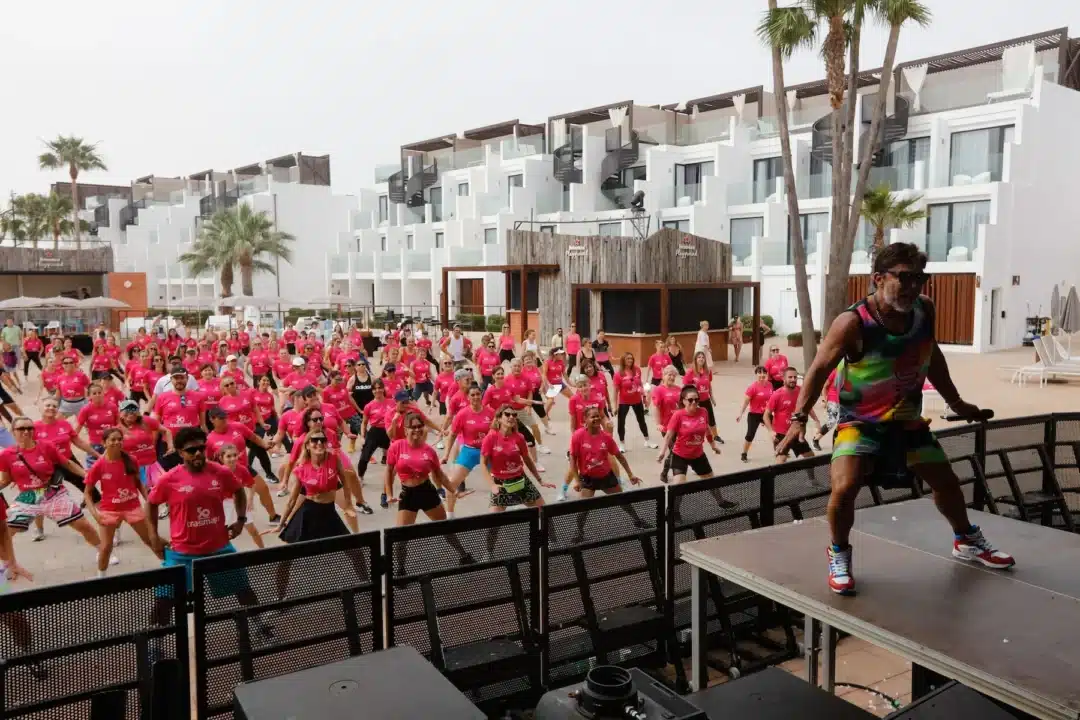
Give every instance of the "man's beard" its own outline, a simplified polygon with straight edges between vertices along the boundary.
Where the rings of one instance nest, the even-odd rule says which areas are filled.
[[[902,300],[899,292],[892,292],[885,290],[882,294],[887,305],[895,311],[903,313],[909,312],[913,309],[913,304]]]

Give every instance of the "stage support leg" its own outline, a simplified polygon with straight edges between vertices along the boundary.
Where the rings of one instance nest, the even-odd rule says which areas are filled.
[[[809,684],[816,687],[819,683],[819,667],[818,662],[821,649],[819,637],[820,623],[806,614],[804,622],[804,655],[806,671],[806,679]]]
[[[912,681],[911,685],[912,697],[912,701],[917,700],[950,682],[950,679],[913,662],[912,667]]]
[[[697,692],[706,689],[708,685],[708,673],[706,657],[707,620],[706,616],[707,600],[705,571],[700,568],[691,565],[691,582],[692,596],[691,619],[691,679],[692,691]]]
[[[836,668],[836,658],[837,632],[829,625],[822,623],[821,628],[821,651],[822,655],[821,678],[821,688],[830,694],[834,692]]]

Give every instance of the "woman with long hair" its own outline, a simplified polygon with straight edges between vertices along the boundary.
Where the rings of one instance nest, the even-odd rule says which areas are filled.
[[[598,366],[606,370],[608,374],[613,375],[615,371],[610,359],[610,343],[607,341],[605,331],[599,329],[592,343],[592,348],[594,355],[594,360]]]
[[[546,403],[541,392],[544,382],[543,376],[540,369],[536,353],[527,350],[522,357],[522,369],[521,374],[528,386],[533,403],[533,410],[543,426],[544,433],[551,435],[555,434],[551,428],[547,412],[545,407]],[[538,443],[541,440],[538,435]]]
[[[249,470],[252,481],[244,486],[254,489],[268,515],[271,524],[279,523],[280,518],[275,509],[270,491],[264,480],[256,474],[250,472],[247,447],[252,446],[263,449],[268,448],[268,443],[256,435],[253,429],[245,423],[229,420],[226,410],[220,406],[208,410],[211,431],[207,435],[207,458],[212,461],[225,464],[221,455],[223,447],[230,444],[237,449],[241,460]]]
[[[755,370],[755,381],[748,386],[745,391],[745,399],[735,421],[740,422],[744,413],[749,409],[749,413],[747,417],[747,432],[745,436],[741,456],[742,462],[748,462],[748,454],[758,429],[763,423],[763,418],[768,401],[774,391],[770,382],[768,372],[764,366],[757,366]]]
[[[386,397],[385,383],[377,378],[372,384],[373,399],[364,409],[361,434],[364,439],[356,469],[360,481],[362,485],[369,463],[377,450],[388,451],[391,444],[387,429],[396,409],[395,399]],[[385,492],[381,495],[380,506],[385,509],[389,507],[389,498]]]
[[[568,359],[568,370],[574,370],[577,361],[577,357],[582,345],[582,339],[576,328],[576,323],[571,321],[568,334],[566,335],[564,348]]]
[[[494,411],[483,404],[483,393],[478,385],[472,384],[467,393],[468,404],[455,412],[450,429],[450,434],[442,460],[444,464],[448,463],[456,444],[458,448],[453,467],[449,474],[450,485],[454,490],[447,493],[447,516],[452,519],[457,499],[471,492],[463,487],[468,474],[480,463],[480,451],[482,443],[493,423],[495,415]]]
[[[501,365],[502,359],[496,349],[496,344],[494,340],[489,338],[482,343],[480,348],[476,350],[474,361],[481,377],[481,386],[485,391],[492,382],[494,370]]]
[[[144,501],[148,492],[140,481],[139,466],[133,457],[123,450],[124,434],[118,427],[111,427],[103,432],[103,454],[86,473],[83,502],[101,529],[101,541],[98,547],[97,565],[98,577],[104,577],[112,558],[115,537],[121,523],[127,523],[152,552]],[[100,493],[92,492],[98,488]]]
[[[24,366],[24,377],[29,378],[28,373],[31,363],[36,365],[40,374],[43,370],[41,356],[44,345],[36,330],[29,330],[23,342]]]
[[[229,421],[239,423],[247,427],[255,436],[247,441],[245,457],[250,458],[249,465],[253,473],[254,463],[258,459],[266,478],[277,482],[268,451],[269,444],[260,441],[262,436],[256,431],[265,424],[265,419],[255,399],[255,391],[239,383],[232,374],[227,374],[220,377],[221,396],[218,401],[218,407],[225,412]],[[256,482],[263,482],[261,478]]]
[[[37,440],[35,424],[28,417],[20,416],[13,421],[12,430],[16,445],[0,451],[0,489],[14,483],[19,491],[7,515],[8,527],[15,532],[25,532],[35,519],[48,517],[60,527],[71,527],[83,537],[87,544],[97,549],[101,542],[98,533],[85,517],[79,503],[72,498],[63,484],[54,480],[57,470],[63,468],[80,479],[79,487],[83,486],[84,469],[69,458],[65,458],[53,444]]]
[[[550,418],[556,397],[561,394],[569,400],[572,394],[566,374],[567,368],[566,362],[567,353],[561,348],[556,347],[551,349],[541,368],[541,374],[543,381],[542,391],[545,399],[544,406],[545,414]]]
[[[154,403],[154,391],[160,379],[168,374],[168,370],[166,366],[166,358],[159,354],[153,354],[150,359],[150,365],[141,375],[144,386],[144,391],[150,405]]]
[[[626,418],[629,412],[633,411],[645,441],[646,448],[654,449],[659,447],[650,440],[646,419],[646,409],[647,397],[644,393],[644,388],[641,369],[637,367],[633,353],[627,352],[623,355],[619,371],[613,377],[618,400],[617,419],[617,424],[620,452],[625,452],[625,430]]]
[[[595,362],[596,358],[595,352],[591,340],[587,338],[583,338],[581,342],[581,347],[577,355],[575,365],[580,371],[583,361],[590,361]]]
[[[357,437],[362,427],[362,419],[361,410],[356,404],[352,397],[343,374],[336,369],[329,372],[329,384],[322,390],[322,401],[331,406],[337,414],[343,420],[346,439],[346,452],[350,454],[355,451],[355,445]]]
[[[505,323],[502,327],[502,331],[498,339],[498,352],[500,363],[512,361],[515,357],[514,351],[516,344],[509,325]]]
[[[680,393],[681,389],[678,383],[678,374],[674,366],[668,365],[663,370],[661,384],[653,388],[650,397],[651,404],[654,409],[654,415],[656,426],[662,439],[666,436],[669,422],[675,411],[681,407]],[[670,453],[665,460],[660,477],[662,483],[667,484],[669,479],[670,465]]]
[[[525,439],[517,430],[517,413],[506,404],[497,410],[494,428],[486,436],[481,446],[481,465],[490,490],[490,512],[503,512],[508,508],[517,505],[532,507],[542,506],[544,501],[533,480],[524,473],[526,468],[539,486],[553,488],[553,484],[544,483],[540,478],[539,470],[531,459]]]
[[[122,449],[134,459],[138,467],[140,482],[147,488],[152,487],[155,480],[163,471],[157,460],[157,448],[159,443],[163,443],[162,435],[165,431],[156,418],[142,415],[138,404],[127,398],[119,404],[119,415],[117,427],[123,435]]]
[[[91,381],[89,377],[79,368],[78,362],[69,356],[65,355],[61,359],[62,373],[56,381],[60,399],[59,412],[64,417],[69,417],[77,414],[87,402],[87,391]],[[22,414],[16,405],[14,409],[17,413]]]
[[[451,484],[442,469],[439,457],[435,451],[425,440],[427,427],[422,417],[416,413],[408,413],[404,423],[405,437],[393,441],[387,456],[387,468],[384,482],[385,488],[393,488],[395,478],[401,481],[401,491],[398,502],[396,525],[401,526],[414,524],[419,511],[423,511],[430,520],[444,520],[447,516],[437,487],[450,488]]]
[[[76,416],[76,426],[72,434],[77,436],[86,427],[88,440],[95,453],[101,455],[104,450],[104,429],[118,425],[119,411],[118,406],[106,402],[103,386],[96,381],[89,386],[88,393],[89,402],[82,408]],[[87,469],[93,464],[96,458],[88,454],[85,462]]]
[[[680,376],[686,373],[683,362],[683,352],[677,338],[673,335],[668,335],[666,343],[666,349],[670,362],[676,369]]]
[[[439,415],[446,418],[448,412],[447,403],[450,397],[457,388],[457,384],[454,378],[455,372],[453,366],[453,361],[448,358],[443,358],[439,365],[438,372],[434,380],[435,391],[438,404]],[[442,441],[437,448],[442,450]]]
[[[709,426],[710,437],[723,445],[723,441],[718,434],[712,397],[712,371],[708,363],[708,357],[704,351],[697,351],[694,356],[692,367],[683,375],[683,386],[693,386],[697,389],[700,400],[700,404],[706,412]]]
[[[94,344],[90,359],[90,366],[92,379],[97,379],[105,375],[110,375],[115,368],[115,363],[112,357],[106,350],[106,346],[103,342],[102,344]]]
[[[703,319],[699,324],[699,330],[697,333],[695,341],[695,360],[698,353],[704,354],[709,372],[713,373],[713,363],[710,340],[708,332],[709,328],[709,322]]]
[[[539,352],[539,346],[537,338],[537,331],[534,329],[528,329],[522,342],[521,347],[522,358],[527,354],[532,353],[535,357]]]
[[[237,446],[230,443],[225,443],[218,448],[217,455],[218,461],[232,472],[236,479],[246,490],[247,507],[241,509],[242,513],[238,511],[232,498],[223,499],[223,505],[226,525],[232,525],[242,516],[246,518],[245,529],[258,549],[262,549],[264,545],[261,534],[251,520],[251,513],[254,508],[254,495],[252,491],[255,481],[255,477],[249,470]],[[280,525],[280,516],[274,513],[271,521],[273,525]]]
[[[672,483],[679,484],[686,482],[688,470],[692,469],[699,479],[711,478],[713,474],[712,467],[704,453],[704,446],[707,442],[714,453],[718,455],[722,452],[709,431],[707,414],[700,408],[700,394],[694,385],[686,385],[680,392],[681,409],[675,411],[669,420],[666,434],[657,462],[662,464],[670,449],[671,456],[670,467],[672,475]],[[711,492],[721,508],[732,508],[736,504],[722,498],[718,489]]]
[[[606,375],[601,372],[595,360],[586,358],[581,361],[579,365],[579,372],[588,379],[590,386],[598,396],[602,396],[604,400],[604,404],[602,408],[602,412],[606,422],[611,418],[613,404],[611,396],[611,390]],[[610,421],[605,423],[610,426]]]
[[[654,352],[648,359],[646,367],[649,377],[649,383],[654,387],[661,385],[663,373],[665,368],[672,365],[671,359],[665,350],[664,342],[658,338],[654,344]]]
[[[741,320],[739,316],[733,316],[728,327],[729,340],[733,348],[734,363],[738,363],[741,351],[744,341],[744,328]]]
[[[278,410],[277,398],[272,387],[272,380],[269,374],[264,374],[259,377],[257,385],[251,394],[252,402],[257,409],[262,420],[261,424],[256,424],[255,431],[258,436],[264,439],[271,439],[276,436],[278,430],[280,414]],[[271,484],[276,484],[280,481],[272,472],[266,479]],[[275,454],[270,457],[279,456]]]

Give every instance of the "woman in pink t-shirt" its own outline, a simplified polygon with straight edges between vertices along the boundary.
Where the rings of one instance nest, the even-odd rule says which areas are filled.
[[[642,373],[632,353],[628,352],[623,355],[620,368],[613,376],[613,380],[617,397],[617,425],[620,451],[625,452],[625,427],[627,414],[632,410],[636,418],[647,448],[655,449],[659,446],[650,441],[646,420],[646,405],[648,400],[645,394]]]
[[[448,463],[455,447],[459,447],[453,466],[448,476],[454,491],[447,493],[447,515],[452,519],[457,499],[473,492],[464,488],[464,483],[469,474],[480,462],[480,448],[494,421],[495,411],[483,404],[483,392],[474,383],[467,391],[468,404],[455,412],[449,428],[449,438],[445,444],[446,449],[441,459],[444,464]]]
[[[570,463],[566,480],[582,498],[592,497],[597,489],[607,494],[622,492],[622,486],[611,462],[613,456],[622,466],[633,485],[638,485],[641,481],[633,472],[621,449],[617,446],[612,435],[602,428],[602,416],[597,408],[588,408],[584,414],[584,426],[575,431],[571,438],[569,455]],[[584,530],[587,513],[580,513],[578,520],[578,533],[572,544],[579,544],[584,538]],[[625,505],[638,527],[646,527],[631,505]]]
[[[401,483],[401,494],[394,501],[398,502],[396,525],[401,526],[414,524],[418,513],[422,511],[433,521],[446,519],[446,513],[437,487],[451,488],[450,482],[443,471],[437,453],[425,440],[427,426],[422,415],[417,412],[410,412],[405,416],[403,425],[405,437],[392,442],[386,458],[387,467],[384,482],[387,494],[391,493],[396,477]]]
[[[118,427],[123,434],[123,448],[136,462],[139,467],[141,482],[149,488],[163,471],[157,460],[157,446],[164,431],[157,418],[142,415],[137,402],[127,399],[120,403]]]
[[[582,339],[576,328],[576,323],[570,323],[569,332],[565,339],[565,344],[564,348],[568,359],[568,370],[572,370],[575,366],[577,361],[577,356],[581,349]]]
[[[672,481],[676,484],[685,482],[688,470],[692,469],[699,478],[712,478],[713,470],[704,452],[704,447],[707,443],[715,454],[720,454],[720,448],[711,435],[708,424],[708,418],[700,403],[700,393],[694,385],[686,385],[680,392],[681,409],[675,411],[668,421],[665,438],[657,462],[662,463],[669,450],[672,456],[670,466],[673,476]]]
[[[517,430],[517,413],[508,405],[504,405],[496,413],[495,428],[486,435],[481,446],[481,464],[491,492],[490,501],[490,512],[502,512],[512,506],[522,504],[528,507],[542,506],[544,501],[533,481],[523,472],[527,468],[537,483],[544,487],[555,487],[540,480],[539,471],[530,457],[525,439]]]
[[[98,547],[98,577],[104,577],[111,560],[115,535],[121,523],[129,524],[141,540],[152,550],[145,506],[146,491],[140,480],[139,467],[135,459],[123,450],[124,435],[119,428],[111,427],[103,432],[104,455],[87,471],[83,499],[86,506],[101,528],[101,543]],[[99,499],[95,500],[92,490],[100,488]]]
[[[789,364],[788,358],[781,353],[778,346],[772,345],[769,349],[769,357],[764,361],[764,366],[768,373],[770,381],[774,390],[776,390],[783,386],[783,379],[784,373]]]
[[[65,417],[76,415],[87,402],[87,390],[90,384],[90,379],[78,366],[77,361],[68,356],[64,356],[61,362],[63,372],[57,379],[56,383],[60,398],[59,410],[61,415]]]
[[[665,368],[672,365],[671,359],[666,352],[663,341],[658,339],[654,344],[654,353],[648,358],[645,370],[649,379],[648,382],[654,387],[658,386],[662,383],[663,373]]]
[[[511,332],[510,326],[504,324],[500,335],[498,341],[499,358],[500,362],[511,362],[515,357],[514,350],[516,343]]]
[[[769,399],[773,392],[773,388],[769,380],[768,373],[764,366],[759,366],[755,368],[755,381],[746,388],[744,402],[735,421],[740,422],[744,413],[749,412],[747,421],[748,425],[741,456],[742,462],[748,462],[748,453],[758,429],[762,425],[764,412]]]

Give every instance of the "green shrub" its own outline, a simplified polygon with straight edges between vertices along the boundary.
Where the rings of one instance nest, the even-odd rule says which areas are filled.
[[[753,328],[753,315],[745,314],[740,317],[740,319],[744,330],[743,335],[744,342],[750,342],[753,338],[752,334]],[[766,338],[775,336],[775,332],[773,329],[774,318],[770,315],[761,315],[761,321],[768,329],[765,335]]]
[[[503,315],[489,315],[486,319],[486,332],[500,333],[504,324],[506,324],[506,317]]]
[[[453,322],[460,325],[463,331],[481,332],[485,330],[486,318],[483,314],[475,314],[463,313],[458,315],[454,318]]]
[[[803,334],[800,332],[794,333],[788,334],[786,338],[787,342],[790,347],[803,347]],[[815,331],[814,333],[816,341],[820,343],[821,337],[821,331]]]

